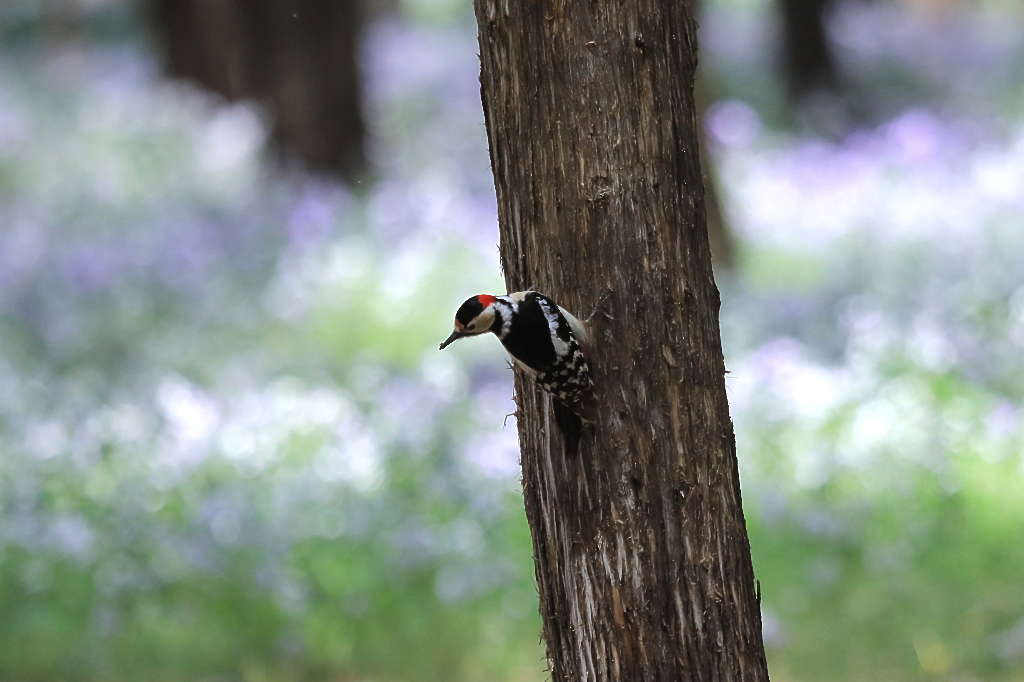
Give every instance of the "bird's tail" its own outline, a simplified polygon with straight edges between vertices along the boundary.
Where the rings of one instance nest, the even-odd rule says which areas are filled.
[[[578,453],[583,421],[573,408],[556,399],[553,403],[556,424],[563,436],[566,455],[571,458],[575,457]]]

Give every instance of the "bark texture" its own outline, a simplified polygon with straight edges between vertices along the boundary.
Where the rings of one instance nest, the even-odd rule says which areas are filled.
[[[713,278],[707,232],[693,93],[697,48],[692,1],[475,0],[482,65],[482,92],[500,213],[501,251],[508,291],[536,288],[584,317],[607,289],[611,296],[592,324],[589,356],[599,394],[597,423],[585,429],[578,458],[565,458],[546,395],[520,375],[515,379],[525,502],[533,539],[544,636],[554,680],[767,680],[759,608],[741,505],[733,432],[726,398],[718,319],[719,297]]]

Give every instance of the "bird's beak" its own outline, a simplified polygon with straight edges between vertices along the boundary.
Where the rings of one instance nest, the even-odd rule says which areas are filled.
[[[456,330],[443,342],[439,345],[439,350],[442,350],[449,345],[455,341],[461,338],[470,335]]]

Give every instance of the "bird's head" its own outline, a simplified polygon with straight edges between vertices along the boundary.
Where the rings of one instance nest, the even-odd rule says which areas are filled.
[[[460,338],[481,334],[491,331],[495,320],[495,313],[494,304],[497,297],[487,294],[479,294],[468,299],[461,305],[456,313],[453,332],[444,342],[440,344],[439,349],[443,349]]]

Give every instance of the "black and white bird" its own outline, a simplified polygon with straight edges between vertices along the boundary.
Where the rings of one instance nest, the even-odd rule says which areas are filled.
[[[543,294],[529,290],[500,296],[481,294],[468,298],[456,312],[453,332],[438,348],[443,349],[458,339],[490,332],[497,336],[517,366],[521,368],[553,396],[556,421],[565,436],[569,454],[575,453],[583,418],[587,415],[587,399],[593,386],[588,364],[581,347],[586,345],[588,339],[585,324]]]

